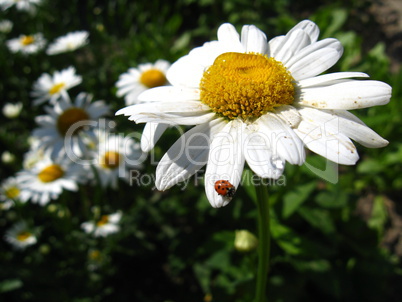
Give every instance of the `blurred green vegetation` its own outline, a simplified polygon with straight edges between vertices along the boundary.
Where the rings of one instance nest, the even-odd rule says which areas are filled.
[[[14,164],[2,164],[0,175],[3,179],[19,171],[36,115],[43,114],[42,108],[33,107],[29,95],[34,81],[44,72],[50,73],[72,65],[83,78],[83,83],[72,90],[71,95],[81,90],[92,93],[95,99],[104,99],[115,111],[124,106],[124,100],[116,97],[114,85],[121,73],[141,63],[165,59],[173,62],[193,48],[216,38],[216,30],[222,22],[232,22],[239,30],[243,24],[255,24],[270,37],[285,33],[300,20],[308,18],[316,22],[321,30],[320,38],[335,37],[345,46],[344,56],[330,71],[360,71],[368,73],[372,79],[383,81],[393,86],[393,98],[387,106],[371,108],[354,112],[367,124],[391,143],[384,149],[358,148],[361,159],[356,166],[339,166],[339,182],[335,184],[323,181],[306,167],[286,166],[286,186],[271,186],[270,193],[273,210],[271,224],[273,240],[270,278],[268,289],[270,301],[283,302],[306,301],[400,301],[402,297],[400,258],[402,254],[401,217],[402,175],[401,171],[402,149],[401,92],[402,72],[391,73],[384,36],[370,11],[371,1],[264,0],[246,1],[179,0],[174,2],[117,0],[113,1],[72,0],[68,1],[44,1],[35,14],[24,13],[12,8],[0,14],[0,18],[13,20],[13,32],[0,35],[1,102],[23,102],[24,110],[17,120],[2,119],[0,131],[0,149],[12,152],[18,158]],[[256,252],[243,254],[234,250],[233,243],[236,229],[247,229],[256,233],[256,211],[251,187],[240,187],[234,202],[222,209],[211,208],[204,194],[204,186],[193,177],[186,188],[177,186],[165,192],[157,192],[152,186],[131,186],[121,181],[119,190],[105,189],[101,195],[84,186],[78,193],[64,192],[60,199],[45,207],[27,203],[0,213],[0,234],[22,217],[42,229],[38,243],[22,252],[15,252],[3,241],[0,246],[0,301],[139,301],[143,302],[170,301],[253,301]],[[26,56],[9,53],[4,41],[22,34],[42,32],[49,41],[73,30],[89,30],[91,44],[73,53],[51,56],[42,53]],[[80,224],[89,218],[93,205],[106,212],[123,210],[122,232],[103,238],[94,239],[81,231]],[[118,131],[141,131],[142,127],[128,121],[123,117],[111,117],[118,123]],[[168,132],[158,145],[156,152],[159,158],[177,136],[176,132]],[[309,153],[308,164],[325,165],[324,159]],[[147,165],[144,174],[154,175],[155,166]],[[91,250],[98,250],[100,256],[93,260],[88,256]]]

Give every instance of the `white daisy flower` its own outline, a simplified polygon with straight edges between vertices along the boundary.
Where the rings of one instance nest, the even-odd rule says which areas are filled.
[[[67,52],[71,52],[79,48],[88,44],[88,39],[89,33],[86,31],[74,31],[76,32],[71,32],[63,36],[59,37],[53,42],[49,45],[46,51],[47,55],[54,55]]]
[[[116,212],[116,213],[108,215],[102,215],[99,220],[95,221],[91,221],[85,222],[81,224],[82,229],[87,233],[92,234],[96,237],[105,237],[108,235],[118,232],[120,229],[119,223],[122,215],[121,212]]]
[[[22,191],[20,180],[16,177],[9,177],[2,182],[0,186],[0,210],[7,210],[11,207],[13,206],[15,201],[26,202],[28,198],[26,192]]]
[[[67,155],[73,160],[78,157],[81,157],[88,152],[85,143],[85,137],[90,136],[94,137],[94,127],[98,125],[97,119],[109,113],[109,107],[102,101],[98,101],[92,102],[92,96],[85,93],[80,93],[73,104],[69,99],[61,99],[52,107],[44,107],[48,114],[36,117],[36,122],[41,126],[33,131],[33,136],[40,140],[42,148],[51,151],[52,158]]]
[[[1,161],[5,164],[11,164],[15,162],[16,156],[12,153],[8,151],[3,151],[1,155]]]
[[[35,12],[36,8],[36,5],[40,4],[42,0],[0,0],[0,6],[3,11],[8,9],[9,8],[14,5],[16,6],[17,10],[31,12]]]
[[[136,68],[129,68],[127,72],[120,75],[119,79],[116,83],[117,91],[116,95],[119,97],[124,97],[126,106],[138,103],[138,96],[147,89],[156,87],[169,85],[168,81],[166,77],[166,73],[170,66],[170,62],[163,60],[157,60],[154,64],[150,63],[141,64]]]
[[[235,189],[239,185],[245,162],[261,178],[278,178],[283,172],[285,160],[292,164],[302,165],[306,159],[304,147],[339,164],[354,165],[358,159],[357,151],[350,138],[367,147],[382,147],[389,143],[346,110],[370,107],[388,103],[391,96],[391,87],[383,82],[368,80],[355,80],[350,78],[368,78],[366,74],[358,72],[344,72],[319,75],[335,64],[342,55],[343,49],[339,41],[331,38],[318,41],[319,29],[313,22],[306,20],[299,23],[285,35],[274,38],[268,42],[265,34],[253,25],[244,25],[240,37],[232,24],[223,24],[218,31],[218,41],[213,41],[196,48],[173,64],[166,75],[172,87],[159,87],[148,90],[139,96],[140,101],[154,101],[124,108],[116,113],[126,115],[137,123],[155,122],[196,126],[183,135],[167,152],[161,160],[156,171],[156,187],[160,190],[165,190],[188,178],[206,164],[205,183],[206,194],[213,207],[221,207],[230,203],[231,197],[215,191],[215,182],[219,180],[228,181]]]
[[[44,38],[42,33],[36,33],[38,34],[28,35],[20,35],[20,37],[8,40],[6,43],[11,52],[15,53],[20,52],[24,54],[33,54],[38,52],[44,48],[46,43],[46,41]]]
[[[20,115],[23,105],[21,102],[19,102],[15,104],[11,103],[6,103],[3,107],[2,111],[4,116],[11,119],[18,117]]]
[[[50,202],[52,200],[57,199],[64,189],[71,191],[78,191],[78,182],[82,182],[83,173],[84,173],[83,167],[65,158],[65,159],[58,158],[57,160],[51,159],[50,154],[45,154],[44,158],[38,162],[30,169],[20,171],[17,175],[19,179],[21,188],[24,193],[26,198],[31,200],[33,203],[37,203],[43,206]]]
[[[105,131],[97,131],[99,142],[96,149],[92,152],[94,160],[93,168],[95,169],[97,175],[92,175],[95,180],[99,176],[100,184],[104,187],[110,186],[113,188],[117,188],[118,180],[120,178],[128,181],[130,178],[131,169],[135,169],[137,170],[141,167],[140,162],[142,155],[139,144],[135,142],[132,138],[112,134]]]
[[[28,226],[26,223],[21,221],[22,222],[20,222],[16,224],[5,233],[4,239],[14,247],[14,248],[22,250],[31,245],[33,245],[37,243],[37,239],[33,231]]]
[[[34,105],[38,105],[43,103],[49,100],[53,104],[58,98],[62,97],[68,100],[67,90],[75,86],[76,86],[82,82],[82,77],[76,74],[76,71],[74,67],[70,66],[69,68],[64,69],[61,71],[56,71],[51,75],[47,73],[43,73],[35,83],[34,82],[33,89],[31,96],[36,99],[34,101]]]
[[[24,156],[22,164],[23,169],[29,170],[33,168],[37,163],[41,161],[46,157],[46,153],[44,148],[41,147],[41,143],[39,139],[34,137],[31,137],[28,139],[30,147],[29,151],[24,154]]]
[[[13,26],[13,22],[9,20],[3,20],[1,21],[0,22],[0,32],[3,33],[9,33],[11,31]]]

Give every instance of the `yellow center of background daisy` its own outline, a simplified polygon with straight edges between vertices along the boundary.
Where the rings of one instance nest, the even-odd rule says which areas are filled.
[[[19,196],[20,192],[20,189],[14,186],[12,187],[11,187],[5,190],[5,194],[7,198],[14,199],[15,199]]]
[[[54,85],[53,86],[53,87],[49,89],[49,94],[53,95],[60,92],[66,85],[65,84],[65,83],[58,83]]]
[[[16,237],[18,241],[24,242],[25,241],[31,236],[31,233],[26,231],[24,231],[19,233],[18,233]]]
[[[72,107],[67,109],[58,117],[57,124],[57,128],[60,134],[64,136],[68,132],[69,128],[75,124],[76,123],[83,121],[88,120],[90,117],[86,111],[80,108],[74,107]],[[76,134],[85,126],[83,125],[82,125],[75,128],[72,134]]]
[[[108,215],[102,215],[100,220],[97,222],[97,226],[99,227],[104,225],[108,223],[109,219]]]
[[[165,85],[167,80],[165,74],[161,71],[157,69],[150,69],[146,71],[145,71],[141,74],[140,81],[142,84],[149,88],[152,88]]]
[[[121,154],[117,152],[113,151],[109,151],[105,153],[101,161],[101,165],[105,168],[112,169],[119,167],[120,163]]]
[[[38,177],[42,182],[47,183],[52,182],[60,178],[64,175],[64,171],[60,166],[56,164],[51,164],[53,165],[48,166],[45,168],[40,172],[39,171]]]
[[[274,59],[261,54],[247,53],[224,53],[216,58],[215,63],[205,71],[200,84],[201,91],[200,96],[201,102],[207,105],[215,112],[220,115],[229,119],[240,118],[244,120],[253,120],[281,105],[292,104],[294,99],[294,88],[292,76],[282,64]]]
[[[21,44],[25,46],[32,44],[34,42],[34,38],[35,37],[31,36],[27,35],[29,36],[23,36],[21,39]]]

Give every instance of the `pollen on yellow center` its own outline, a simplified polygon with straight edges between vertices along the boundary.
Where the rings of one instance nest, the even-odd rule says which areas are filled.
[[[115,151],[107,151],[103,156],[100,163],[104,168],[110,169],[114,169],[119,167],[121,158],[121,154]]]
[[[63,81],[62,83],[58,83],[53,85],[49,90],[49,94],[52,95],[53,95],[60,92],[66,85]]]
[[[288,70],[279,62],[274,59],[261,54],[251,53],[233,53],[229,52],[218,56],[213,64],[205,71],[201,80],[200,87],[201,91],[200,96],[201,102],[207,105],[215,112],[219,115],[229,119],[233,119],[240,118],[245,121],[255,119],[279,106],[293,103],[295,90],[292,77]]]
[[[58,117],[57,124],[57,128],[60,134],[64,136],[65,136],[70,128],[71,127],[76,124],[76,123],[85,121],[89,119],[90,117],[88,113],[84,110],[80,108],[74,107],[72,107],[67,109]],[[76,126],[72,134],[74,135],[78,133],[83,127],[85,125],[76,125]]]
[[[24,242],[25,241],[30,237],[31,237],[32,234],[30,232],[24,231],[19,233],[18,233],[16,237],[18,241]]]
[[[32,44],[34,41],[35,40],[33,36],[29,36],[29,35],[27,36],[23,36],[20,41],[21,41],[21,44],[25,46]]]
[[[96,225],[99,227],[104,225],[108,223],[109,221],[109,216],[107,215],[102,215],[100,219],[100,220],[97,221]]]
[[[64,171],[60,166],[56,164],[53,164],[48,166],[43,169],[38,173],[38,177],[42,182],[47,183],[52,182],[60,178],[64,175]]]
[[[167,81],[165,74],[161,71],[157,69],[150,69],[148,70],[143,72],[140,77],[140,82],[144,85],[149,88],[152,88],[165,85]]]
[[[5,191],[5,195],[6,197],[11,199],[15,199],[19,196],[20,192],[20,189],[17,187],[13,186],[11,187],[6,189]]]

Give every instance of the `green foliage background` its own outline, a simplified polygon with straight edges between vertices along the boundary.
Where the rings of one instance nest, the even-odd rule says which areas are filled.
[[[118,0],[110,1],[72,0],[68,1],[45,1],[34,16],[12,8],[1,13],[0,18],[14,21],[13,32],[0,36],[1,102],[23,102],[24,110],[18,119],[10,120],[2,116],[0,131],[0,146],[16,155],[15,164],[1,164],[0,178],[4,179],[20,170],[22,157],[28,148],[27,139],[35,126],[34,117],[43,113],[41,108],[32,106],[29,95],[34,81],[44,72],[52,73],[72,65],[83,78],[83,83],[72,92],[84,91],[92,93],[95,99],[103,99],[116,111],[124,106],[124,100],[116,97],[114,85],[121,73],[141,63],[164,59],[173,62],[193,48],[216,38],[216,30],[223,22],[232,22],[239,30],[243,24],[255,24],[271,38],[285,33],[299,21],[308,18],[316,22],[321,30],[320,38],[335,37],[341,41],[345,49],[343,57],[330,71],[362,71],[393,86],[393,97],[389,105],[353,112],[391,143],[385,149],[358,148],[361,159],[356,166],[339,166],[339,183],[332,184],[319,178],[306,167],[286,166],[286,186],[271,186],[270,193],[272,208],[272,260],[268,290],[270,301],[284,302],[307,301],[401,301],[402,212],[400,203],[402,191],[402,172],[401,71],[391,72],[386,39],[370,10],[372,2],[363,0],[346,1],[244,0],[225,1],[221,0],[138,1]],[[0,213],[0,235],[22,217],[42,229],[38,243],[22,252],[15,251],[3,240],[0,245],[0,300],[5,301],[139,301],[143,302],[170,301],[225,301],[244,302],[253,300],[256,252],[243,254],[236,251],[233,245],[235,229],[247,229],[256,233],[253,187],[242,186],[230,205],[221,209],[212,209],[205,196],[201,176],[192,178],[187,188],[177,186],[165,192],[155,190],[152,183],[146,186],[131,186],[121,181],[118,191],[82,186],[79,192],[64,192],[60,198],[44,208],[30,202]],[[51,56],[42,53],[26,56],[9,53],[4,41],[22,34],[42,32],[49,41],[73,30],[89,30],[91,44],[73,53]],[[97,240],[79,229],[82,222],[91,219],[93,206],[104,212],[123,211],[122,230],[117,234]],[[177,137],[177,132],[168,132],[158,145],[155,155],[158,159]],[[119,132],[141,131],[142,127],[120,117],[112,117],[117,123]],[[324,167],[326,161],[310,153],[307,163]],[[99,259],[91,260],[87,254],[94,249],[101,251]],[[155,167],[149,163],[143,173],[153,175]]]

